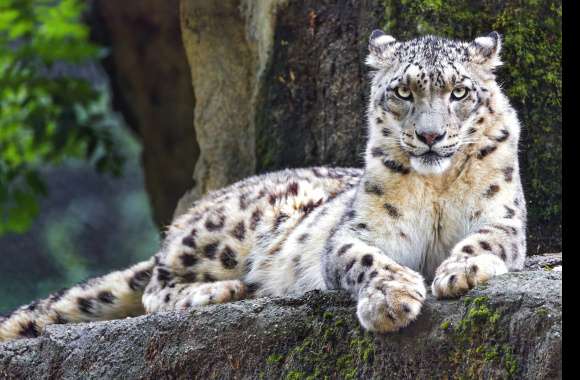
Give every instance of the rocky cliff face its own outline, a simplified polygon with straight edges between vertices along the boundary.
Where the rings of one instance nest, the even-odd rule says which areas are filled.
[[[114,321],[72,325],[50,326],[40,338],[10,342],[0,345],[0,377],[12,379],[29,378],[53,378],[74,379],[121,378],[132,379],[185,378],[330,379],[369,378],[505,378],[550,379],[561,378],[562,333],[561,316],[561,273],[552,267],[561,264],[561,255],[528,263],[528,271],[499,276],[486,285],[477,287],[461,299],[449,301],[428,299],[418,320],[401,332],[379,335],[361,330],[355,315],[355,305],[346,294],[338,292],[311,292],[297,298],[267,298],[196,308],[181,312],[164,313]]]

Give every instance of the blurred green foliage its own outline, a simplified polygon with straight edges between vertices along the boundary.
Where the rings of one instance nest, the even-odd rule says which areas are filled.
[[[122,169],[123,158],[113,141],[110,130],[104,121],[103,90],[96,88],[85,78],[60,75],[55,68],[64,65],[80,65],[98,58],[104,51],[89,41],[89,30],[81,21],[84,4],[81,0],[0,0],[0,235],[10,232],[23,232],[28,229],[38,212],[38,198],[46,193],[46,186],[40,171],[41,166],[61,164],[66,158],[80,158],[90,162],[97,170],[118,175]]]
[[[23,234],[6,234],[0,238],[0,315],[34,299],[41,298],[64,287],[69,287],[83,280],[123,268],[151,257],[159,247],[159,232],[152,219],[149,201],[143,182],[143,176],[140,160],[142,149],[139,142],[123,124],[123,119],[109,108],[107,112],[107,122],[111,127],[112,138],[126,159],[122,176],[100,175],[86,160],[71,158],[67,159],[59,166],[42,168],[41,172],[50,193],[41,199],[41,209],[31,228]]]

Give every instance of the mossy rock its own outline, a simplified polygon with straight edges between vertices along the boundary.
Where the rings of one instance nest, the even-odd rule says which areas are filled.
[[[439,301],[429,296],[418,319],[400,332],[384,334],[368,333],[361,328],[356,316],[356,305],[345,293],[316,291],[294,298],[264,298],[196,308],[180,312],[160,313],[114,321],[50,326],[41,337],[0,344],[0,378],[17,379],[25,378],[100,379],[104,378],[151,379],[167,378],[240,379],[379,379],[438,378],[459,379],[492,378],[561,379],[562,336],[561,315],[561,273],[539,270],[534,272],[511,273],[493,278],[486,289],[475,288],[463,299]]]

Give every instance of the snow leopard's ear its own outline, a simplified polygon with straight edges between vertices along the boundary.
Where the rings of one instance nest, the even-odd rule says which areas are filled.
[[[494,31],[485,36],[476,38],[468,47],[471,62],[483,66],[490,71],[502,64],[499,54],[501,49],[501,35]]]
[[[389,66],[394,50],[395,52],[396,41],[394,37],[386,34],[381,30],[374,30],[369,37],[369,54],[366,59],[366,64],[376,69],[385,68]]]

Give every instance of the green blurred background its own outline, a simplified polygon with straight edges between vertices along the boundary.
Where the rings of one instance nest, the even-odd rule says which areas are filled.
[[[126,158],[123,170],[123,175],[117,178],[96,172],[91,165],[82,160],[70,158],[63,161],[58,167],[40,165],[39,170],[47,185],[48,195],[40,201],[40,213],[26,232],[21,234],[9,233],[0,238],[0,312],[7,311],[14,307],[96,275],[105,273],[115,268],[119,269],[147,258],[156,252],[159,242],[159,233],[153,222],[148,197],[143,184],[143,175],[139,160],[140,146],[136,139],[122,126],[122,120],[112,126],[114,140]]]
[[[89,28],[82,18],[87,9],[83,2],[67,0],[57,2],[29,0],[0,0],[0,313],[38,297],[114,268],[121,268],[151,256],[159,245],[159,232],[153,221],[140,162],[141,146],[137,138],[126,126],[122,117],[112,109],[110,84],[98,60],[110,54],[105,47],[92,42]]]

